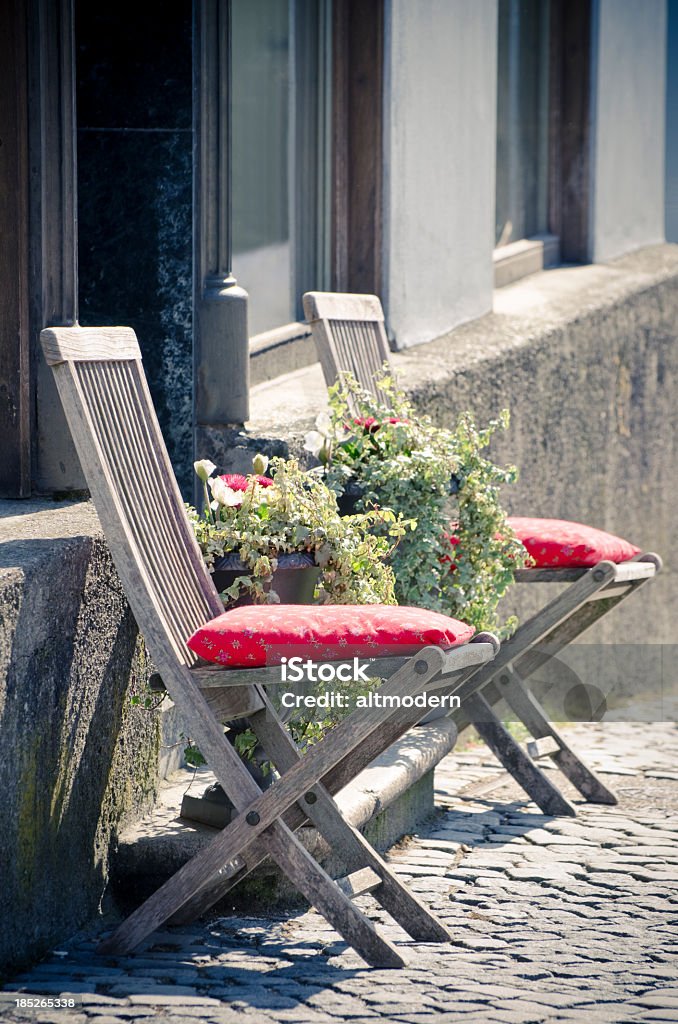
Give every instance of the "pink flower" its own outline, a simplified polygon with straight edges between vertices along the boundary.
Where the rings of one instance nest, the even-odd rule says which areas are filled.
[[[238,499],[237,495],[244,493],[252,480],[265,488],[271,486],[273,482],[270,478],[259,475],[255,475],[248,477],[242,474],[224,474],[210,481],[213,495],[215,500],[211,503],[211,507],[216,510],[220,505],[239,509],[243,501]]]
[[[407,423],[407,421],[397,417],[389,417],[381,421],[371,416],[369,417],[355,417],[352,423],[356,426],[362,427],[365,433],[374,433],[379,430],[382,425],[387,424],[395,425],[401,423]],[[351,429],[347,424],[346,429]]]
[[[252,478],[261,486],[266,487],[273,485],[273,480],[265,476],[257,475],[250,478],[242,474],[224,474],[219,477],[231,490],[245,492]]]

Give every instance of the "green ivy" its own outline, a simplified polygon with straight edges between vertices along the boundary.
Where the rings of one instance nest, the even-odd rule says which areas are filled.
[[[357,509],[363,512],[386,506],[400,516],[416,519],[416,530],[404,533],[390,560],[396,577],[395,594],[399,603],[430,608],[466,621],[480,630],[491,629],[505,637],[515,628],[515,619],[501,620],[496,606],[512,582],[514,568],[525,563],[526,551],[509,526],[500,498],[500,487],[513,483],[518,476],[515,467],[498,467],[484,454],[495,431],[509,427],[508,410],[480,430],[468,411],[460,416],[454,429],[437,427],[429,416],[420,414],[386,370],[378,379],[379,399],[361,387],[350,374],[344,374],[329,392],[330,421],[320,451],[326,483],[337,493],[358,491]]]

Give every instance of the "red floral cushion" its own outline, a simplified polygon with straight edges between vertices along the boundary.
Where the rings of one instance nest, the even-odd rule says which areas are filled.
[[[370,657],[413,654],[423,646],[432,645],[448,648],[469,642],[475,631],[473,627],[442,614],[412,607],[376,605],[351,606],[347,605],[260,605],[235,608],[220,615],[195,631],[187,642],[190,649],[204,659],[230,667],[258,667],[279,663],[282,656],[288,656],[291,650],[315,661],[336,660],[351,657]]]
[[[509,517],[508,522],[539,568],[590,567],[605,559],[617,563],[624,562],[640,554],[640,549],[621,538],[601,530],[575,522],[543,518]]]

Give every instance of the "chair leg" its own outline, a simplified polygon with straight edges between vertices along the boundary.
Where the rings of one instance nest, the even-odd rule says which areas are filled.
[[[568,746],[561,735],[547,718],[541,706],[533,694],[528,690],[515,671],[507,669],[501,672],[496,685],[501,698],[503,698],[536,739],[551,737],[556,741],[558,749],[549,755],[557,766],[588,802],[615,806],[617,799],[595,774]]]
[[[353,904],[351,900],[317,863],[304,847],[282,823],[278,824],[269,837],[270,851],[285,873],[307,899],[360,955],[371,966],[386,968],[397,968],[405,965],[405,961],[396,948],[377,931],[373,923]]]
[[[333,768],[323,774],[320,781],[329,794],[335,795],[361,771],[394,742],[406,733],[412,724],[398,711],[386,715],[361,744],[348,753],[335,764]],[[246,847],[235,863],[220,868],[219,872],[207,879],[193,897],[184,904],[171,918],[171,924],[185,924],[200,916],[259,865],[268,854],[261,840],[255,840]],[[308,806],[297,803],[290,806],[283,816],[284,823],[293,831],[300,827],[308,818]],[[480,669],[476,666],[457,673],[450,681],[450,692],[455,691],[469,680]]]
[[[555,764],[572,783],[587,801],[607,805],[617,805],[617,798],[582,760],[567,745],[562,736],[548,720],[540,704],[523,682],[527,678],[614,607],[629,597],[654,577],[650,576],[631,582],[625,592],[606,599],[591,601],[591,594],[587,601],[542,637],[540,646],[529,647],[507,667],[494,676],[494,681],[482,690],[492,704],[502,697],[523,722],[535,738],[551,737],[555,740],[559,749],[550,754]],[[654,562],[657,571],[661,570],[661,560],[650,552],[640,560]]]
[[[482,668],[459,692],[462,702],[462,710],[453,716],[462,730],[474,717],[471,701],[474,693],[482,694],[488,710],[503,698],[536,739],[552,736],[560,749],[549,755],[587,801],[609,805],[617,804],[616,797],[567,745],[558,731],[550,724],[538,702],[521,681],[543,666],[560,651],[611,609],[647,582],[650,577],[634,582],[624,594],[601,600],[593,600],[607,584],[604,578],[594,581],[594,572],[589,572],[519,628],[511,640],[504,644],[495,662]],[[501,761],[500,750],[506,746],[506,735],[498,719],[494,718],[483,730],[473,723]],[[480,716],[487,719],[487,711],[483,710]],[[528,768],[526,778],[532,774]],[[507,683],[498,683],[505,678]]]
[[[572,804],[568,801],[538,767],[505,728],[483,696],[476,694],[467,698],[465,705],[465,714],[481,737],[505,768],[539,807],[544,814],[556,816],[575,816],[576,811]]]
[[[391,968],[403,966],[404,960],[393,945],[379,934],[372,923],[350,900],[281,821],[275,821],[266,832],[266,850],[303,895],[370,965]],[[148,935],[173,915],[217,868],[220,857],[217,840],[195,856],[123,922],[114,933],[100,944],[98,952],[121,954],[132,950]]]
[[[219,780],[240,813],[212,842],[209,847],[197,854],[125,921],[101,947],[105,951],[127,951],[174,914],[204,888],[211,878],[236,858],[258,837],[301,892],[370,964],[397,967],[402,961],[396,950],[376,933],[372,925],[305,850],[281,819],[284,814],[377,729],[389,712],[376,716],[372,710],[357,711],[333,730],[304,757],[298,760],[266,793],[262,793],[228,743],[208,708],[196,700],[193,707],[178,705],[192,723],[197,741],[203,746]],[[419,692],[440,673],[444,660],[439,648],[425,648],[392,675],[380,692],[387,696]]]
[[[318,784],[306,796],[303,805],[304,810],[335,851],[340,853],[349,865],[349,872],[369,866],[380,877],[381,883],[373,892],[374,897],[408,933],[415,940],[431,942],[451,942],[452,936],[447,929],[399,879],[359,831],[347,823],[332,797],[322,785]],[[251,726],[279,771],[284,772],[290,769],[302,756],[287,732],[274,716],[274,711],[262,710],[250,718]]]

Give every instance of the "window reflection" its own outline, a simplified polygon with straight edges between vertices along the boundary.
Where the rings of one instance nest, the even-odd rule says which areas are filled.
[[[496,200],[496,222],[495,245],[501,246],[525,237],[548,232],[548,95],[549,7],[547,0],[499,0],[497,118]]]
[[[232,0],[232,231],[233,273],[249,294],[249,331],[251,336],[289,322],[301,315],[297,305],[303,290],[326,287],[329,244],[329,156],[326,149],[329,136],[329,0]]]

